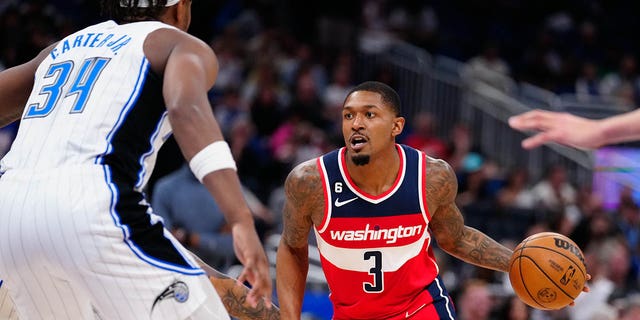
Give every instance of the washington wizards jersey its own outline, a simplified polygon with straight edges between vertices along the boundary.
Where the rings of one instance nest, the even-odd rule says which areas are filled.
[[[426,202],[425,171],[425,153],[403,145],[397,145],[400,165],[396,180],[391,188],[382,194],[376,196],[366,193],[354,184],[347,171],[344,147],[318,158],[317,163],[323,181],[325,200],[325,212],[322,224],[314,227],[323,269],[331,292],[330,297],[334,304],[334,319],[383,319],[399,317],[405,318],[409,310],[421,308],[432,302],[433,298],[426,288],[436,279],[439,271],[430,246],[432,239],[428,230],[430,216]]]
[[[10,152],[1,160],[0,174],[15,169],[22,169],[32,172],[42,172],[55,168],[91,164],[108,165],[118,180],[139,190],[147,181],[153,168],[157,151],[171,131],[162,94],[162,79],[151,72],[143,51],[143,44],[148,34],[157,29],[174,27],[153,21],[119,25],[111,20],[81,30],[61,40],[39,66],[36,73],[34,85],[23,114],[19,131]]]

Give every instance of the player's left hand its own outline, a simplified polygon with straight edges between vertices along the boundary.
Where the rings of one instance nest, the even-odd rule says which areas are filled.
[[[236,255],[244,267],[243,271],[238,278],[239,283],[246,281],[250,284],[251,288],[247,296],[248,301],[252,307],[256,307],[259,301],[265,299],[265,304],[269,309],[271,306],[272,284],[269,269],[269,264],[262,245],[256,232],[253,223],[243,223],[239,222],[232,226],[233,242]]]

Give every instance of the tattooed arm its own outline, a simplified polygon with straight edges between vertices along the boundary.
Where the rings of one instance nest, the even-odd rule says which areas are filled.
[[[228,313],[235,318],[242,320],[279,320],[280,316],[279,309],[274,305],[266,305],[264,300],[260,300],[254,308],[247,300],[250,289],[240,283],[235,279],[228,276],[211,267],[194,254],[190,252],[191,255],[202,269],[206,272],[211,282],[221,299]]]
[[[427,198],[431,215],[430,227],[433,235],[442,249],[448,253],[466,262],[479,266],[499,271],[508,272],[508,263],[513,251],[505,247],[478,230],[464,225],[463,217],[455,203],[458,186],[456,177],[451,167],[445,161],[427,158]]]
[[[247,300],[247,296],[249,292],[249,288],[241,284],[238,284],[237,280],[222,274],[222,277],[214,276],[208,276],[221,299],[228,313],[233,317],[242,320],[275,320],[280,319],[280,314],[279,309],[275,306],[267,307],[264,300],[259,301],[256,307],[251,306]]]
[[[276,285],[281,314],[284,319],[296,319],[300,318],[308,268],[308,236],[313,223],[313,215],[323,211],[323,194],[319,175],[314,159],[301,164],[294,168],[285,181],[285,202],[283,212],[283,231],[281,240],[278,248],[276,262]]]

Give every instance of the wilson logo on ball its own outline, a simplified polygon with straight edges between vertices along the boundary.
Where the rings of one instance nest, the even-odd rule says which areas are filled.
[[[555,246],[559,248],[564,249],[569,251],[578,257],[583,264],[585,263],[584,258],[581,253],[580,249],[575,246],[572,244],[562,239],[558,238],[554,238],[555,242]]]

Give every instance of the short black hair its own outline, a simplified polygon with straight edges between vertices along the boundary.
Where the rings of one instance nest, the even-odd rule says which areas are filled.
[[[383,101],[389,105],[394,112],[396,116],[401,116],[401,105],[400,98],[397,92],[392,88],[386,84],[376,81],[367,81],[358,85],[349,91],[347,98],[353,93],[359,91],[365,91],[377,93],[381,95]]]
[[[146,7],[138,7],[139,0],[101,0],[101,12],[104,17],[115,20],[117,22],[130,22],[148,19],[156,20],[166,8],[167,0],[148,0],[150,6]]]

